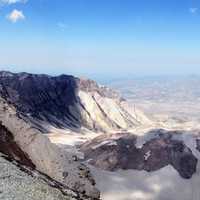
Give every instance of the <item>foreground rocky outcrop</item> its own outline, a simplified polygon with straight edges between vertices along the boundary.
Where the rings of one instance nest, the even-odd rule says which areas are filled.
[[[5,126],[0,123],[0,183],[0,198],[6,200],[11,199],[15,200],[28,199],[36,200],[43,199],[67,200],[72,199],[87,199],[83,194],[79,193],[78,188],[77,190],[69,188],[69,187],[51,178],[46,175],[39,172],[27,153],[25,153],[15,141],[12,134]],[[85,170],[85,166],[82,166],[82,170]],[[91,198],[87,197],[92,200],[92,195]]]
[[[144,170],[150,172],[155,171],[169,165],[173,166],[177,170],[181,177],[188,179],[196,172],[197,162],[197,158],[193,154],[191,150],[184,143],[184,141],[178,140],[173,138],[174,135],[179,134],[176,132],[167,132],[163,130],[154,130],[149,133],[155,132],[155,136],[147,141],[140,147],[137,146],[137,136],[128,133],[124,133],[109,135],[100,136],[82,145],[81,145],[80,149],[85,153],[85,159],[88,163],[97,167],[101,169],[106,170],[114,171],[120,169],[128,170],[126,169]]]
[[[1,154],[0,155],[0,199],[3,200],[42,200],[50,200],[48,199],[55,200],[67,200],[78,199],[74,193],[74,196],[72,191],[70,195],[70,190],[66,191],[65,195],[61,188],[60,188],[53,187],[53,181],[51,184],[51,181],[46,179],[41,175],[37,174],[37,176],[26,172],[29,170],[23,171],[22,168],[17,167],[19,166],[13,161],[11,162],[5,155]]]
[[[4,99],[0,98],[0,152],[1,152],[7,155],[9,159],[18,161],[20,165],[25,165],[31,169],[32,171],[36,170],[44,174],[64,187],[78,194],[78,199],[99,199],[100,193],[95,187],[95,182],[90,173],[89,169],[84,165],[74,159],[73,154],[66,154],[66,152],[50,142],[48,138],[42,134],[39,130],[35,128],[20,115],[15,108],[8,104]]]
[[[90,80],[77,78],[72,76],[64,75],[54,77],[46,75],[37,75],[25,73],[18,73],[18,74],[2,71],[0,74],[0,94],[7,102],[15,107],[17,111],[27,119],[34,123],[36,127],[45,132],[45,125],[50,124],[53,126],[61,128],[74,128],[79,129],[83,127],[95,131],[107,131],[132,128],[143,123],[150,123],[150,122],[143,113],[133,106],[130,105],[115,92],[103,86],[99,86],[96,82]]]

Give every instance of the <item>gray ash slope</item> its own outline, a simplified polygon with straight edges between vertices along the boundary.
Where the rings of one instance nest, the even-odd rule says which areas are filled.
[[[59,188],[53,187],[49,184],[38,174],[38,176],[30,175],[30,173],[25,172],[15,164],[13,160],[11,163],[9,159],[8,161],[3,154],[0,154],[0,199],[3,200],[42,200],[50,200],[48,199],[57,200],[72,200],[72,196],[71,198],[70,195],[63,195],[62,191]]]

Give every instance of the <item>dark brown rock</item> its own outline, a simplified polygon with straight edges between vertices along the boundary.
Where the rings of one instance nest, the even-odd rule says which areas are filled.
[[[200,153],[200,139],[196,139],[196,148]]]
[[[124,136],[120,134],[119,138],[109,139],[112,136],[99,137],[81,146],[81,150],[85,153],[85,160],[88,160],[89,163],[95,166],[104,170],[108,170],[113,171],[120,169],[128,169],[145,170],[149,172],[157,170],[162,168],[168,165],[172,165],[179,173],[183,178],[191,178],[196,171],[197,162],[197,158],[193,155],[191,150],[181,141],[173,140],[169,132],[167,133],[158,134],[155,138],[148,141],[140,148],[136,148],[136,141],[137,137],[133,135],[129,134]]]
[[[12,133],[4,126],[0,122],[0,152],[8,156],[10,160],[11,159],[16,160],[21,164],[25,165],[33,169],[35,169],[35,165],[33,163],[29,158],[27,154],[24,152],[23,151],[14,140]]]

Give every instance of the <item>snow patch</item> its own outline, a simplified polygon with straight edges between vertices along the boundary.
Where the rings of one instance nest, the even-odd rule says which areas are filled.
[[[148,160],[148,159],[151,155],[151,150],[150,150],[146,152],[144,156],[144,159],[147,160]]]
[[[117,142],[112,140],[106,140],[108,141],[104,141],[99,144],[92,147],[92,149],[96,149],[100,147],[105,145],[112,146],[116,146],[117,144]]]

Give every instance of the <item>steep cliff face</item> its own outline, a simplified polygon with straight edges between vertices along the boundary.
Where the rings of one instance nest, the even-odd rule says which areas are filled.
[[[73,107],[75,111],[75,105],[78,100],[76,95],[77,91],[77,85],[76,80],[73,76],[62,75],[58,77],[51,77],[47,75],[34,75],[25,73],[21,73],[17,74],[1,72],[0,75],[0,93],[3,98],[8,102],[16,107],[17,111],[27,117],[31,117],[40,120],[44,120],[50,123],[59,126],[66,125],[73,127],[79,127],[81,122],[80,119],[80,114],[77,109],[77,114],[75,117],[70,110]]]
[[[46,75],[36,75],[25,73],[16,74],[8,72],[0,72],[0,95],[9,103],[16,107],[17,112],[29,119],[33,122],[34,121],[38,128],[42,129],[41,125],[45,123],[62,128],[79,128],[84,127],[96,131],[107,131],[132,128],[142,123],[149,123],[150,121],[146,118],[144,114],[131,106],[127,106],[127,102],[120,98],[119,94],[103,86],[99,86],[96,82],[85,79],[79,79],[72,76],[63,75],[55,77],[53,77]]]

